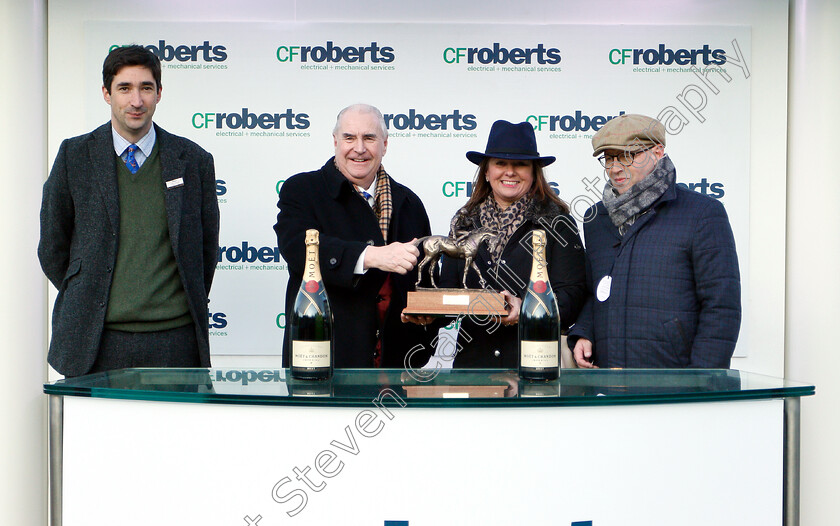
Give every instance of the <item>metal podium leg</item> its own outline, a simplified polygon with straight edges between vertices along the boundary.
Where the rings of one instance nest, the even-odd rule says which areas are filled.
[[[63,441],[63,396],[55,395],[50,395],[49,400],[49,489],[50,501],[49,526],[62,526],[62,520]]]
[[[800,495],[799,491],[800,485],[800,398],[784,398],[784,406],[783,487],[783,526],[799,526]]]

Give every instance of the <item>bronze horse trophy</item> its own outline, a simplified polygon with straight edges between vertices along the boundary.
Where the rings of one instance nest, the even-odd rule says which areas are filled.
[[[486,282],[474,260],[480,244],[487,240],[495,241],[498,237],[490,229],[480,228],[473,231],[460,234],[456,239],[447,236],[435,235],[427,236],[414,241],[415,246],[422,247],[425,256],[418,266],[418,278],[416,286],[420,284],[423,269],[428,266],[432,287],[437,288],[434,279],[434,270],[440,257],[443,255],[466,260],[462,280],[463,287],[467,289],[467,275],[471,267],[478,275],[481,288],[486,288]]]
[[[474,315],[479,316],[506,316],[506,306],[504,297],[501,293],[492,291],[486,288],[486,282],[475,262],[476,256],[481,242],[493,243],[499,238],[492,230],[481,228],[471,231],[456,232],[456,238],[437,235],[427,236],[416,240],[414,244],[423,249],[424,257],[417,267],[418,273],[417,290],[408,292],[407,304],[402,313],[417,315],[448,316]],[[434,282],[434,274],[439,258],[443,255],[466,260],[461,283],[464,288],[454,289],[440,289]],[[467,276],[471,267],[477,273],[482,289],[467,289]],[[433,289],[421,289],[419,285],[424,269],[428,266]]]

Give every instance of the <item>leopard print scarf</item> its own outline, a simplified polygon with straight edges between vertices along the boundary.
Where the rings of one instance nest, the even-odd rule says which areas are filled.
[[[479,206],[479,218],[482,226],[493,230],[498,236],[495,242],[487,246],[495,262],[499,259],[505,246],[510,238],[520,225],[525,222],[532,208],[533,200],[530,194],[524,196],[503,210],[496,202],[491,193]]]

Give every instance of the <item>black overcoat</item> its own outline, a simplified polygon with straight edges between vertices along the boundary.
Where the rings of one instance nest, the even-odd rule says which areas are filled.
[[[531,232],[536,229],[542,229],[547,233],[546,252],[550,283],[558,304],[562,328],[567,328],[574,323],[586,297],[585,260],[583,248],[574,220],[554,203],[546,202],[532,208],[525,220],[507,241],[500,258],[493,260],[486,245],[482,244],[476,257],[476,263],[487,282],[487,287],[496,291],[506,290],[523,299],[529,280],[533,261]],[[457,353],[454,359],[454,367],[515,368],[518,363],[518,326],[502,326],[496,318],[467,317],[462,320],[457,341]],[[460,287],[464,261],[443,256],[442,261],[440,287]],[[473,214],[461,217],[457,229],[472,230],[482,226],[477,211]],[[479,276],[471,270],[466,284],[470,288],[480,288]]]
[[[405,307],[407,292],[413,289],[417,277],[416,269],[405,275],[391,273],[392,295],[384,323],[380,324],[377,311],[378,295],[388,273],[373,268],[360,276],[354,274],[354,266],[367,245],[382,246],[396,241],[405,242],[430,234],[429,218],[419,197],[391,177],[391,189],[393,209],[387,240],[383,238],[377,219],[371,208],[339,171],[332,157],[321,169],[295,175],[284,182],[281,188],[278,205],[279,211],[275,227],[280,251],[289,266],[289,280],[286,293],[285,312],[292,312],[303,274],[305,251],[304,237],[306,229],[318,229],[320,236],[320,268],[334,318],[335,346],[334,364],[338,368],[364,368],[373,366],[377,339],[382,338],[382,366],[402,368],[406,353],[421,342],[425,331],[416,325],[400,323],[400,313]],[[288,368],[290,342],[288,329],[284,337],[283,365]],[[421,353],[427,358],[432,352],[425,348]]]

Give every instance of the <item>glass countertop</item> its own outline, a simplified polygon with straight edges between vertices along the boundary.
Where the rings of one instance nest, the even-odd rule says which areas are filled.
[[[676,403],[765,399],[810,396],[816,392],[814,386],[777,378],[734,370],[708,369],[637,369],[597,370],[563,369],[558,380],[529,382],[519,379],[515,371],[500,369],[421,370],[383,369],[337,369],[331,380],[320,382],[291,379],[288,369],[192,369],[138,368],[113,371],[65,379],[44,385],[44,392],[50,395],[195,403],[253,405],[364,407],[378,400],[413,407],[577,406]]]

